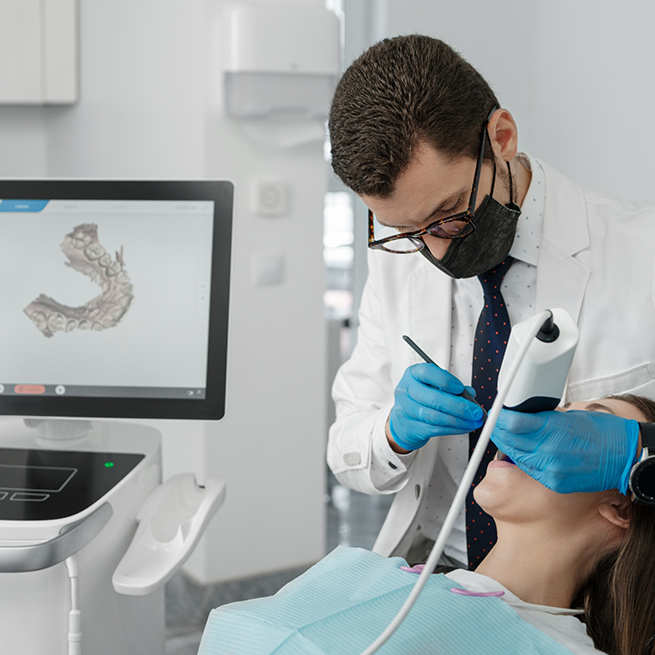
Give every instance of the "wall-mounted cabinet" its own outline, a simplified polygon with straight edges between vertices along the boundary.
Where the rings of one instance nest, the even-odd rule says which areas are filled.
[[[79,15],[78,0],[0,0],[0,104],[72,104],[78,100],[78,49]]]

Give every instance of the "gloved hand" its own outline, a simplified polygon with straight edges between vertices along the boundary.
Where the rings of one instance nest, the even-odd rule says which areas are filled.
[[[584,411],[521,413],[503,409],[500,414],[491,438],[498,448],[524,471],[550,489],[558,493],[589,492],[617,489],[627,494],[630,469],[637,459],[639,428],[637,421],[624,419],[607,413]]]
[[[465,387],[454,375],[434,364],[422,363],[408,367],[395,390],[395,403],[390,413],[389,426],[392,438],[402,448],[409,451],[421,448],[433,437],[466,433],[475,430],[483,424],[483,411],[478,405],[459,396]],[[475,394],[473,388],[467,387],[468,393]]]

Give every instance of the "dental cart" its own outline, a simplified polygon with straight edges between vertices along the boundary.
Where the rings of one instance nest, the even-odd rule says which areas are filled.
[[[62,180],[0,180],[0,321],[5,328],[0,349],[0,447],[0,655],[162,655],[164,651],[164,585],[185,562],[226,495],[223,482],[209,476],[200,487],[192,474],[176,475],[162,485],[161,434],[147,419],[219,420],[224,414],[233,185],[226,181],[185,182]],[[174,273],[161,265],[175,256]],[[30,249],[20,249],[29,235]],[[22,274],[14,275],[20,258]]]

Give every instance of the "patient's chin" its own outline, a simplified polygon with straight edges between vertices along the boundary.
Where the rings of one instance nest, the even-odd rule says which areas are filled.
[[[474,489],[474,497],[479,506],[493,518],[523,521],[544,505],[550,506],[552,493],[542,485],[515,466],[495,466],[488,469],[487,473],[483,479]]]
[[[494,510],[501,508],[511,501],[512,492],[507,485],[503,485],[496,480],[492,480],[485,477],[474,489],[473,494],[474,498],[477,503],[484,511],[493,516]]]

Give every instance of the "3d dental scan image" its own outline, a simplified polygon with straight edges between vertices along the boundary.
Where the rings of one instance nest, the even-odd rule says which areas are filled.
[[[43,294],[29,304],[24,310],[39,330],[47,337],[52,337],[55,332],[69,332],[76,329],[99,331],[116,326],[129,308],[134,298],[133,285],[125,266],[122,246],[113,259],[98,240],[98,226],[94,224],[81,224],[65,237],[61,249],[68,259],[67,265],[85,275],[102,288],[102,294],[78,307],[68,307]]]

